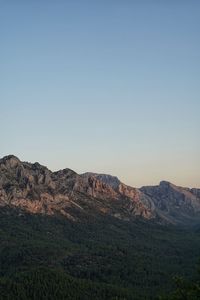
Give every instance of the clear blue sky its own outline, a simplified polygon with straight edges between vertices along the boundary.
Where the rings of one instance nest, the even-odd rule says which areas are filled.
[[[196,0],[150,0],[142,1],[123,0],[89,1],[85,0],[53,1],[1,0],[0,5],[0,102],[1,106],[0,129],[1,138],[0,157],[9,154],[14,154],[22,160],[34,162],[38,161],[53,170],[69,167],[80,173],[88,171],[109,173],[117,176],[126,183],[135,186],[155,184],[162,180],[168,180],[180,185],[200,186],[200,140],[199,136],[200,122],[200,1]]]

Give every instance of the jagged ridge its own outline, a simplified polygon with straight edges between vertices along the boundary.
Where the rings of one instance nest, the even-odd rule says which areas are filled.
[[[52,172],[47,168],[37,163],[32,164],[27,162],[21,162],[18,158],[13,155],[9,155],[0,160],[0,206],[16,207],[22,210],[32,213],[40,213],[52,215],[59,213],[74,221],[82,218],[95,217],[101,214],[106,214],[118,218],[130,221],[137,216],[147,219],[163,220],[174,223],[195,220],[199,218],[200,208],[200,196],[199,189],[192,189],[177,187],[167,182],[161,182],[159,186],[151,187],[144,187],[138,189],[125,185],[116,177],[103,174],[87,173],[80,175],[69,169]]]
[[[143,201],[140,191],[133,188],[129,188],[122,184],[118,190],[113,188],[112,186],[92,176],[80,175],[69,169],[60,170],[56,172],[52,172],[45,167],[37,163],[32,164],[27,162],[21,162],[17,157],[10,155],[0,160],[0,205],[3,206],[17,207],[33,213],[42,213],[51,214],[60,213],[71,219],[75,220],[80,217],[80,214],[89,216],[98,213],[111,215],[123,219],[129,219],[137,215],[143,216],[145,218],[153,218],[154,214]]]

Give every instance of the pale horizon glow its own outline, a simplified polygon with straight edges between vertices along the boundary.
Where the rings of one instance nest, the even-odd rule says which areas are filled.
[[[200,1],[144,1],[71,1],[15,1],[1,1],[0,8],[0,56],[1,60],[0,77],[1,82],[0,97],[1,110],[0,127],[1,138],[0,157],[13,154],[23,161],[38,162],[53,171],[69,167],[78,173],[91,172],[111,174],[118,177],[122,182],[135,187],[146,185],[158,184],[162,179],[181,186],[200,187],[200,140],[199,136],[200,126]]]

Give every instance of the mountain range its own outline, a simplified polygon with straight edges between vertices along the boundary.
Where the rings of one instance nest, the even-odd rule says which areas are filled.
[[[17,208],[21,213],[26,212],[36,214],[55,215],[59,214],[74,222],[84,219],[93,218],[97,218],[101,215],[107,215],[125,221],[131,222],[137,218],[152,220],[159,223],[183,224],[181,225],[193,224],[200,221],[200,189],[196,188],[192,188],[180,187],[166,181],[161,181],[159,185],[155,186],[145,186],[141,188],[137,188],[131,187],[123,183],[116,177],[111,175],[91,173],[78,174],[72,170],[67,168],[59,171],[53,172],[46,167],[36,163],[23,162],[13,155],[9,155],[0,159],[0,207]]]

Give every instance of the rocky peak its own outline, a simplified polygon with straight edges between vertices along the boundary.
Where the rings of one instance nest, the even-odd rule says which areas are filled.
[[[1,168],[14,168],[20,165],[21,163],[21,162],[16,156],[12,155],[7,155],[9,156],[6,156],[1,159],[0,160],[0,164]]]
[[[103,181],[98,177],[98,174],[88,172],[81,175],[80,174],[81,180],[81,184],[80,186],[76,185],[76,188],[94,197],[98,197],[104,199],[116,199],[118,196],[115,190],[109,185]]]
[[[164,181],[160,181],[159,185],[160,187],[164,187],[168,188],[171,184],[170,182],[163,180]]]
[[[166,181],[161,181],[158,186],[145,186],[139,189],[149,197],[150,197],[156,208],[159,214],[164,217],[173,222],[187,222],[187,221],[195,218],[198,220],[200,216],[200,199],[198,189],[192,189],[180,187]]]
[[[93,176],[94,177],[98,180],[110,186],[111,187],[115,190],[117,190],[118,189],[121,182],[120,181],[116,176],[114,176],[106,174],[102,174],[92,173],[89,172],[87,173],[82,174],[83,178],[85,175],[85,177],[89,177]]]
[[[67,168],[60,170],[53,173],[54,175],[55,176],[61,179],[61,178],[63,179],[67,179],[69,178],[78,176],[78,174],[74,171],[68,168]]]
[[[116,199],[120,201],[125,201],[127,210],[134,215],[138,215],[148,219],[155,218],[155,210],[153,204],[148,196],[143,195],[143,193],[137,189],[126,185],[120,181],[117,177],[105,174],[89,173],[89,172],[81,175],[84,179],[88,181],[88,182],[92,188],[92,195],[99,198]]]

